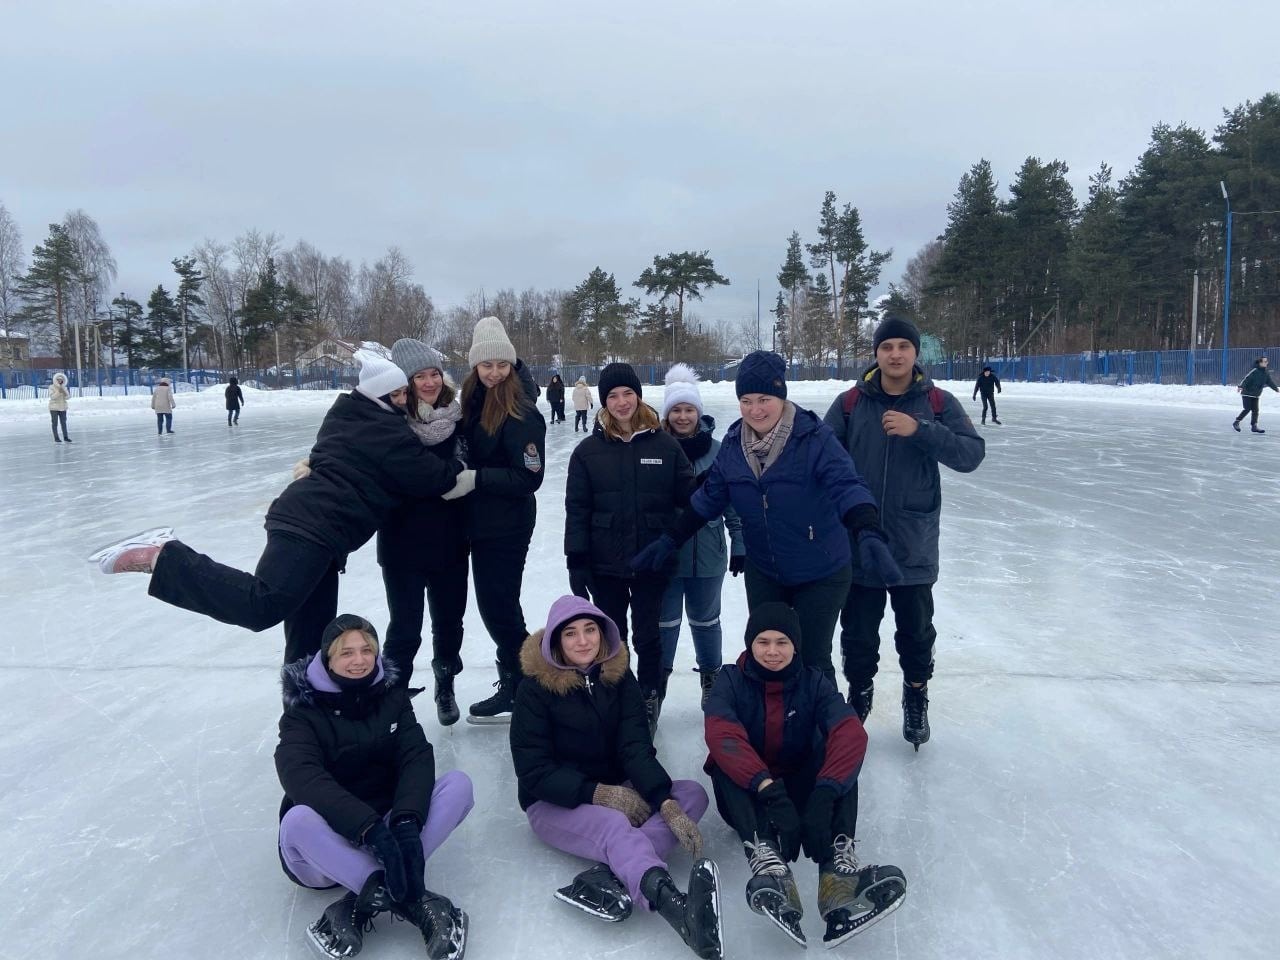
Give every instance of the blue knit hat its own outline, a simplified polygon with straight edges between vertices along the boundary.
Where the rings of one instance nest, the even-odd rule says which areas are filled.
[[[755,393],[770,395],[785,399],[787,395],[785,360],[777,354],[767,351],[755,351],[745,357],[739,365],[736,380],[736,394],[739,398],[746,394]]]

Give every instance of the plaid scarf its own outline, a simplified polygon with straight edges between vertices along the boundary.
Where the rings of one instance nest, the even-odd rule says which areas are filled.
[[[741,438],[745,458],[757,479],[777,460],[793,428],[796,408],[790,401],[785,401],[782,414],[777,423],[766,435],[760,435],[743,419],[742,423]]]

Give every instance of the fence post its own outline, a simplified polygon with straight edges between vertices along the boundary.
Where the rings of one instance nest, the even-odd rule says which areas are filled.
[[[1161,383],[1162,371],[1162,351],[1154,351],[1154,380],[1157,384]]]
[[[1187,355],[1186,372],[1186,385],[1193,385],[1194,381],[1194,375],[1195,353],[1194,349],[1188,351]]]

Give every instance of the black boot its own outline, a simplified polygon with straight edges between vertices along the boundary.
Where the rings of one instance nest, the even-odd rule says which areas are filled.
[[[659,867],[650,868],[641,879],[641,891],[650,904],[669,924],[696,955],[705,960],[719,960],[722,956],[722,937],[718,883],[718,871],[714,863],[706,858],[696,861],[691,872],[688,895],[680,892],[667,870]]]
[[[308,938],[321,954],[334,959],[356,956],[362,948],[364,932],[373,929],[373,919],[380,913],[392,909],[393,903],[384,883],[384,873],[378,870],[368,878],[359,894],[348,893],[327,907],[321,917],[309,926],[307,932]]]
[[[1233,421],[1232,425],[1233,429],[1237,432],[1241,432],[1240,424],[1240,420],[1238,419]]]
[[[701,702],[701,708],[705,710],[711,690],[719,673],[719,668],[712,670],[700,670]]]
[[[465,952],[469,921],[465,912],[453,905],[450,900],[442,895],[427,891],[420,899],[408,901],[400,911],[404,918],[418,928],[424,942],[429,960],[459,960]]]
[[[857,684],[851,683],[847,702],[856,709],[861,722],[865,723],[872,709],[874,693],[874,687],[873,682],[869,681],[863,687],[858,688]]]
[[[1266,432],[1265,429],[1260,428],[1255,425],[1251,425],[1251,432],[1260,434],[1264,434]]]
[[[662,697],[660,691],[654,690],[645,695],[644,703],[649,731],[651,739],[655,736],[662,705]]]
[[[435,680],[435,692],[434,696],[439,723],[447,727],[459,721],[460,714],[454,691],[454,672],[448,666],[432,663]]]
[[[930,739],[930,729],[928,717],[928,708],[927,685],[916,687],[904,682],[902,702],[903,712],[903,738],[913,744],[916,750]]]
[[[469,707],[468,722],[474,724],[486,724],[509,723],[514,705],[515,694],[518,681],[517,673],[503,667],[500,663],[496,663],[499,679],[494,685],[496,691],[492,696]]]

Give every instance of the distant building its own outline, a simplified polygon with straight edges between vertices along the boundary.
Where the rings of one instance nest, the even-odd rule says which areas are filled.
[[[353,356],[359,345],[336,337],[329,336],[324,338],[311,348],[296,358],[295,365],[298,368],[342,369],[354,365]]]
[[[30,362],[30,345],[28,337],[11,334],[0,334],[0,364],[10,367],[19,366],[28,366]]]

